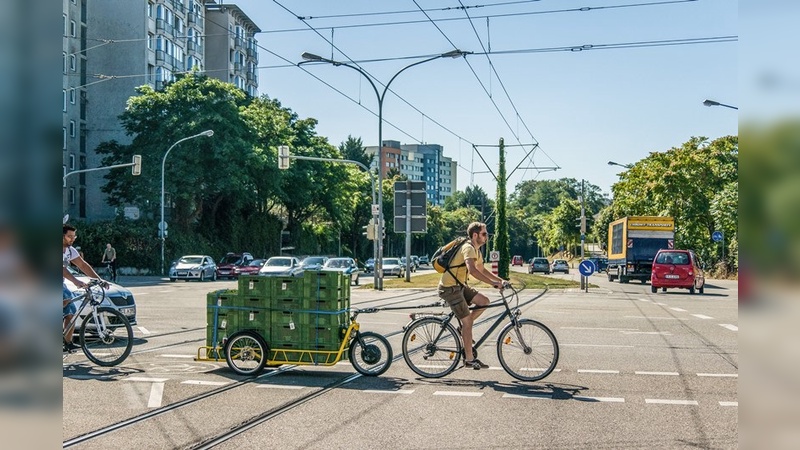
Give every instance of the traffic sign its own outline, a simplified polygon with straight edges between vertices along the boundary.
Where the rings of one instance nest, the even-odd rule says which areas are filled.
[[[491,251],[490,254],[490,262],[494,262],[499,261],[500,257],[500,255],[499,251]]]
[[[583,260],[579,265],[579,271],[582,275],[587,276],[591,276],[595,272],[596,268],[594,262],[590,260]]]
[[[168,225],[165,221],[161,221],[159,224],[158,228],[163,231],[164,230],[168,229]]]
[[[714,231],[711,236],[713,241],[715,242],[719,242],[723,240],[723,233],[720,231]]]

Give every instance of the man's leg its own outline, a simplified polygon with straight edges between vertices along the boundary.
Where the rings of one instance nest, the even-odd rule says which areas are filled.
[[[464,348],[465,358],[466,361],[472,361],[474,358],[472,346],[472,339],[473,331],[472,329],[474,321],[472,313],[460,320],[462,325],[461,330],[462,340],[464,344]]]

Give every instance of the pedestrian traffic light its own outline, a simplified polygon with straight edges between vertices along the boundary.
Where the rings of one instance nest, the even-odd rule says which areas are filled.
[[[141,173],[141,162],[142,158],[141,155],[133,155],[132,162],[133,163],[132,170],[132,175],[135,176],[139,176]]]
[[[278,146],[278,165],[279,169],[284,170],[289,168],[289,164],[290,160],[289,155],[289,146]]]

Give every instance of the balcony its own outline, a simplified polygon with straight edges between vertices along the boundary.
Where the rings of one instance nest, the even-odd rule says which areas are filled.
[[[251,48],[249,47],[246,52],[248,58],[252,59],[256,64],[258,61],[258,52],[256,48],[254,47]]]
[[[186,11],[185,6],[184,6],[182,1],[180,0],[169,0],[168,3],[172,6],[173,10],[178,12],[185,13]]]
[[[237,49],[242,49],[244,41],[243,38],[237,36],[237,37],[234,38],[234,48]]]
[[[188,24],[193,25],[200,23],[200,17],[198,13],[194,12],[190,12],[187,16],[187,20]]]
[[[187,51],[195,53],[201,56],[203,55],[203,46],[193,41],[188,41],[187,44]]]
[[[156,30],[164,32],[166,34],[174,35],[175,33],[174,27],[163,19],[157,19],[156,22]]]
[[[235,63],[234,64],[234,71],[237,72],[241,72],[242,70],[242,64],[237,62]]]

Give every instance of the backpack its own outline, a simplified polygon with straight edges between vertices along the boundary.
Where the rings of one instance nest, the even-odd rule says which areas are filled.
[[[470,241],[465,237],[459,237],[438,249],[433,255],[431,259],[431,263],[436,272],[441,273],[448,272],[455,277],[450,270],[451,266],[450,265],[453,258],[460,250],[463,245]],[[466,264],[462,264],[456,267],[464,266]]]

